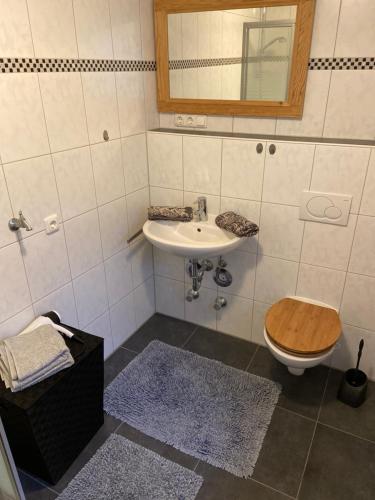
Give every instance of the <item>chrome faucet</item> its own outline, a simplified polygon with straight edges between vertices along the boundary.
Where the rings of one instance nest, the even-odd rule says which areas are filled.
[[[19,218],[11,218],[8,223],[8,226],[11,231],[16,231],[20,229],[20,228],[24,228],[27,232],[32,230],[32,226],[27,220],[23,214],[21,209],[19,212]]]
[[[207,204],[207,198],[203,196],[197,198],[197,209],[194,214],[195,215],[197,220],[200,221],[207,221],[208,219]]]

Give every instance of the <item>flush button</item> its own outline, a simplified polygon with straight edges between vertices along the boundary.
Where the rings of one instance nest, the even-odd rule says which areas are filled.
[[[269,153],[272,155],[274,155],[276,151],[276,146],[273,144],[272,143],[269,147]]]
[[[256,147],[256,150],[258,154],[261,154],[263,151],[263,145],[262,143],[258,143]]]

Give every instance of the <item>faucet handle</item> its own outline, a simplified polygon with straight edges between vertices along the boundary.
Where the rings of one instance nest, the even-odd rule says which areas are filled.
[[[23,214],[22,210],[20,210],[19,213],[19,219],[21,223],[21,227],[25,228],[27,230],[25,231],[30,231],[33,229],[31,224]]]
[[[22,210],[20,210],[19,213],[19,218],[11,218],[8,223],[8,226],[11,231],[16,231],[22,228],[26,229],[26,231],[30,231],[33,229],[31,225],[23,214]]]

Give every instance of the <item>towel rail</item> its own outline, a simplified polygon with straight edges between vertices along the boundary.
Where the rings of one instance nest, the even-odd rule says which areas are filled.
[[[142,228],[139,230],[132,236],[127,240],[127,244],[129,244],[134,240],[140,235],[143,233],[143,229]]]

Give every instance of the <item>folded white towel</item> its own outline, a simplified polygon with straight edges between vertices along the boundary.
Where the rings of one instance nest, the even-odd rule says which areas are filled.
[[[70,352],[60,334],[51,325],[44,325],[30,332],[14,337],[7,338],[0,343],[0,375],[6,386],[15,392],[35,384],[65,368],[71,366],[74,362]]]

